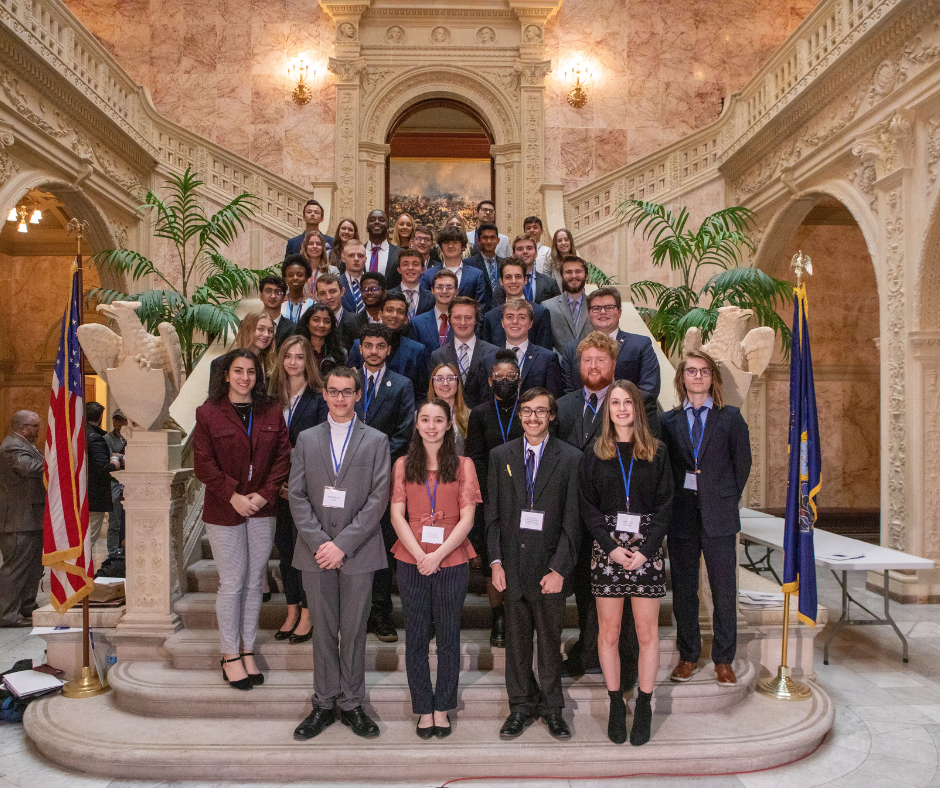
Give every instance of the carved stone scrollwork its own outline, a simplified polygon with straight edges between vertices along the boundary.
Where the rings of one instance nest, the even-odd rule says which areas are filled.
[[[348,84],[353,83],[358,84],[361,75],[366,69],[367,66],[365,58],[360,58],[347,60],[334,58],[330,58],[328,62],[328,70],[335,75],[337,84]]]
[[[940,469],[934,459],[940,451],[940,397],[935,396],[940,386],[940,368],[931,365],[926,371],[923,379],[922,400],[924,404],[924,427],[923,434],[924,448],[923,453],[925,474],[923,510],[924,557],[940,560]]]
[[[928,182],[928,190],[932,191],[937,175],[938,160],[940,162],[940,117],[935,117],[926,123],[926,135]]]
[[[542,87],[544,83],[544,78],[551,70],[551,61],[528,62],[530,61],[517,60],[515,63],[515,70],[519,77],[519,82],[522,87]]]
[[[12,130],[0,126],[0,185],[4,184],[10,177],[14,170],[18,169],[11,159],[6,149],[12,146],[15,142],[15,138]]]

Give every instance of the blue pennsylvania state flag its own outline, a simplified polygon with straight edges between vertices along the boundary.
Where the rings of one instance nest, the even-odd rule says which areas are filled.
[[[789,467],[785,519],[783,592],[799,594],[798,615],[803,623],[815,626],[817,613],[817,594],[813,536],[817,513],[816,497],[821,487],[821,454],[815,392],[808,330],[806,288],[802,285],[794,290],[794,316],[792,334],[790,386]]]

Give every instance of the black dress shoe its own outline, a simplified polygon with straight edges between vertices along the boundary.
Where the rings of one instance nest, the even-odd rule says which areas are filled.
[[[535,721],[536,717],[519,712],[511,712],[501,728],[499,733],[500,739],[513,739],[519,736]]]
[[[505,648],[505,634],[506,630],[505,623],[505,615],[503,606],[492,609],[493,613],[493,618],[490,639],[491,647]]]
[[[254,674],[248,672],[248,677],[251,682],[254,686],[262,685],[264,682],[264,676],[261,672]],[[254,657],[254,652],[246,652],[240,654],[241,657],[248,656]]]
[[[380,732],[378,727],[374,721],[365,713],[364,709],[361,705],[349,711],[341,711],[340,719],[343,724],[351,728],[355,735],[365,738],[373,738],[378,736]]]
[[[423,728],[421,727],[416,727],[416,732],[418,737],[424,740],[428,740],[434,737],[436,731],[436,727],[432,724],[431,726]]]
[[[262,603],[269,603],[272,597],[272,592],[268,591],[270,592],[263,592],[262,597]]]
[[[336,721],[335,710],[321,707],[314,707],[313,711],[310,713],[294,731],[294,738],[297,740],[308,740],[318,735],[327,727]]]
[[[398,641],[398,634],[389,614],[381,610],[374,609],[370,615],[367,627],[368,631],[372,631],[377,637],[382,642],[390,643]]]
[[[566,722],[560,714],[554,713],[543,715],[542,720],[547,726],[551,736],[557,739],[569,739],[572,735]]]
[[[451,734],[452,730],[452,726],[450,723],[449,715],[447,716],[448,724],[446,727],[440,726],[435,725],[434,730],[434,736],[437,738],[446,738]]]

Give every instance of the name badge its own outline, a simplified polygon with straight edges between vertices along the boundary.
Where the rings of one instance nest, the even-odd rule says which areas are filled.
[[[640,530],[641,516],[637,514],[633,514],[620,512],[617,517],[616,531],[622,532],[638,534]]]
[[[323,506],[327,508],[339,508],[341,509],[345,507],[345,501],[346,491],[331,487],[324,487]]]
[[[521,514],[520,528],[525,529],[539,531],[543,531],[544,512],[531,510],[523,510]]]
[[[425,544],[443,544],[445,537],[445,527],[426,526],[428,525],[422,527],[422,537],[421,542]]]
[[[692,472],[685,472],[685,479],[684,488],[691,490],[697,490],[697,474]]]

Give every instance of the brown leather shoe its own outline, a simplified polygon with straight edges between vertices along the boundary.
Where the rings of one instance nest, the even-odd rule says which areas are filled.
[[[715,671],[717,678],[717,683],[724,685],[734,685],[737,683],[737,679],[731,665],[729,664],[719,664],[715,666]]]
[[[670,679],[675,682],[684,682],[689,681],[694,673],[697,669],[697,663],[688,661],[680,661],[670,675]]]

